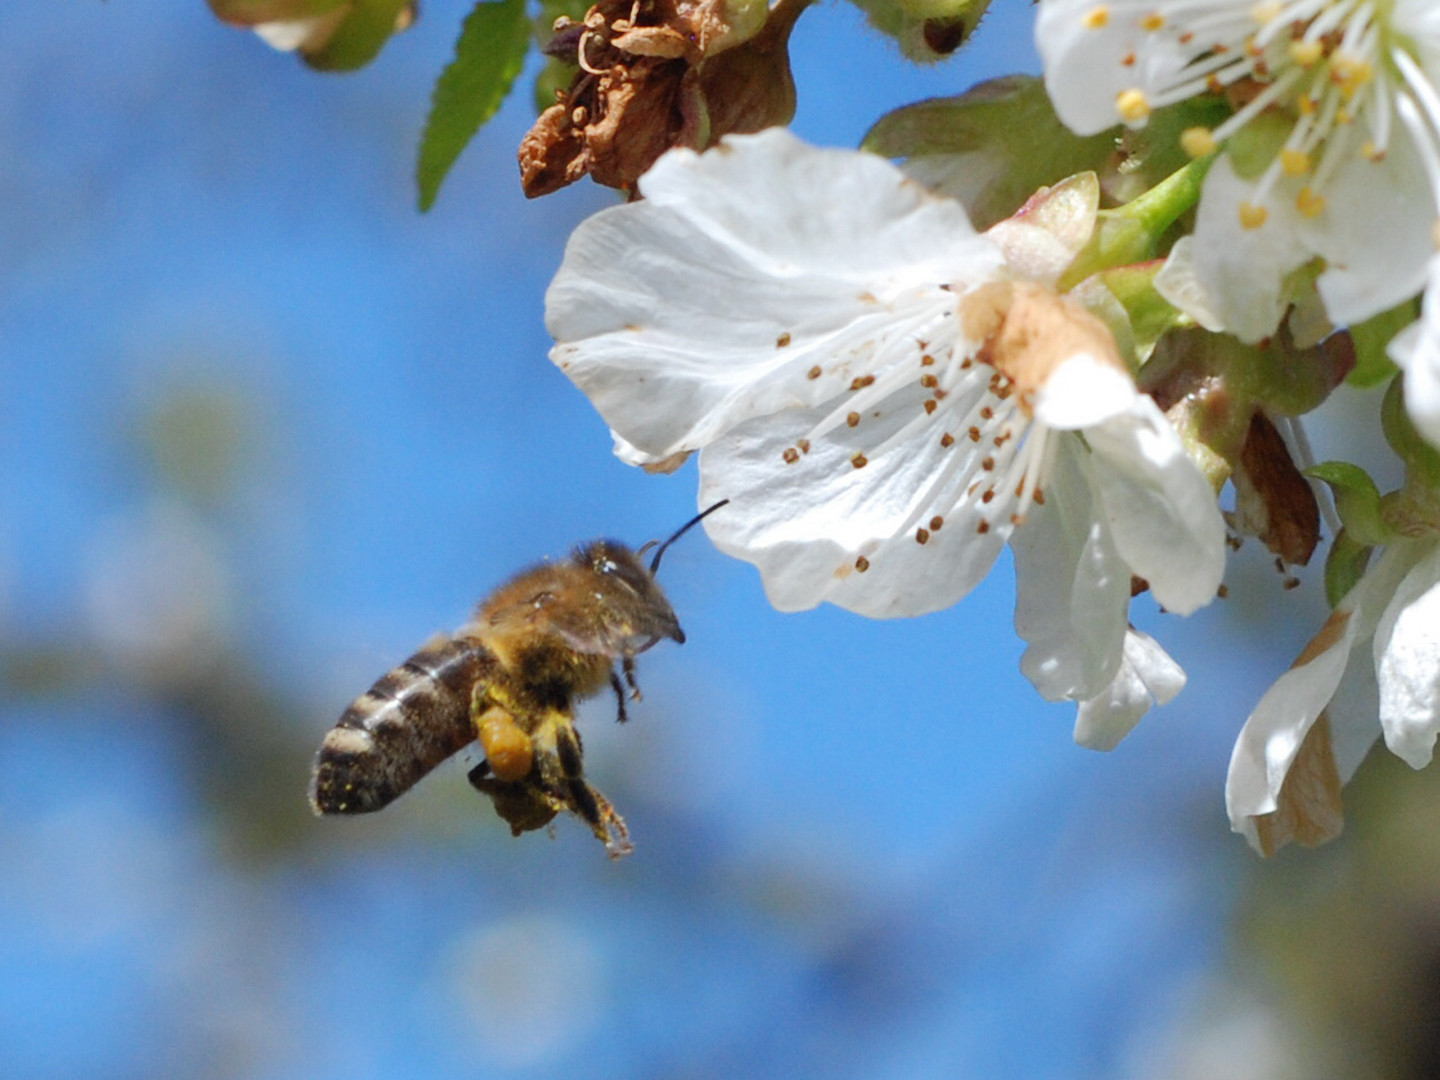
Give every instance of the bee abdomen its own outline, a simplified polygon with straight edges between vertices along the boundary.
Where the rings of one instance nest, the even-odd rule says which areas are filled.
[[[351,704],[323,740],[316,759],[310,794],[311,806],[317,814],[357,814],[379,810],[409,789],[433,768],[476,738],[470,712],[472,687],[484,677],[486,667],[495,663],[493,656],[474,640],[452,638],[425,648],[385,675]]]

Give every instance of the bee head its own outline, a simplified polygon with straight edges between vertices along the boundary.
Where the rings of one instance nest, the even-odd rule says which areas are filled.
[[[685,637],[671,606],[652,574],[635,551],[617,540],[595,540],[575,552],[575,561],[591,573],[600,618],[605,626],[605,636],[612,644],[617,654],[638,654],[665,637],[683,644]]]

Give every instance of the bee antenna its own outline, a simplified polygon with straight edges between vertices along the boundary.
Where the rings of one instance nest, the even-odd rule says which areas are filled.
[[[728,504],[729,500],[725,499],[712,505],[687,522],[658,547],[650,565],[650,571],[652,575],[657,573],[661,558],[665,550],[688,531],[710,514]]]

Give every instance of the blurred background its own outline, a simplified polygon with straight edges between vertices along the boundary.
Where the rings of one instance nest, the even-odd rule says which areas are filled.
[[[586,183],[534,204],[520,196],[513,151],[534,113],[520,92],[463,156],[430,215],[417,213],[411,167],[433,80],[449,58],[468,0],[427,0],[421,21],[358,75],[322,76],[211,18],[202,0],[9,0],[0,22],[0,950],[0,1078],[44,1078],[717,1077],[1418,1077],[1440,1075],[1440,882],[1435,783],[1377,754],[1350,789],[1351,831],[1333,846],[1260,863],[1228,829],[1221,791],[1231,743],[1250,707],[1318,625],[1325,607],[1316,574],[1291,593],[1258,550],[1234,560],[1228,600],[1185,622],[1136,609],[1191,674],[1191,687],[1108,756],[1072,745],[1072,709],[1042,704],[1018,672],[1008,562],[956,610],[912,621],[873,623],[830,609],[785,617],[769,610],[752,569],[719,557],[697,532],[668,554],[662,580],[690,637],[642,658],[643,700],[620,731],[606,696],[581,713],[591,779],[627,817],[637,851],[616,864],[575,820],[515,840],[452,764],[379,816],[318,821],[304,802],[313,749],[348,701],[517,568],[601,534],[636,543],[667,534],[694,512],[694,469],[652,478],[615,461],[604,426],[547,360],[541,298],[573,225],[614,198]],[[1013,70],[1035,71],[1027,3],[999,0],[971,51],[922,71],[836,3],[809,12],[792,39],[801,135],[851,146],[884,110]]]

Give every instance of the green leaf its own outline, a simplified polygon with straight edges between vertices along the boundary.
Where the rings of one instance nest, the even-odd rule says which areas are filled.
[[[1014,212],[1041,186],[1054,184],[1078,172],[1102,169],[1115,150],[1115,131],[1083,138],[1074,135],[1057,119],[1041,80],[1026,76],[1007,76],[983,83],[956,97],[933,99],[900,108],[881,118],[863,138],[862,148],[885,157],[909,159],[912,165],[926,163],[942,167],[947,156],[959,165],[962,157],[970,159],[968,173],[989,178],[961,199],[977,228],[983,229]]]
[[[456,46],[456,56],[437,81],[417,163],[420,210],[430,209],[448,172],[472,137],[497,111],[523,65],[530,39],[530,24],[526,16],[524,0],[495,0],[479,3],[465,21]]]

